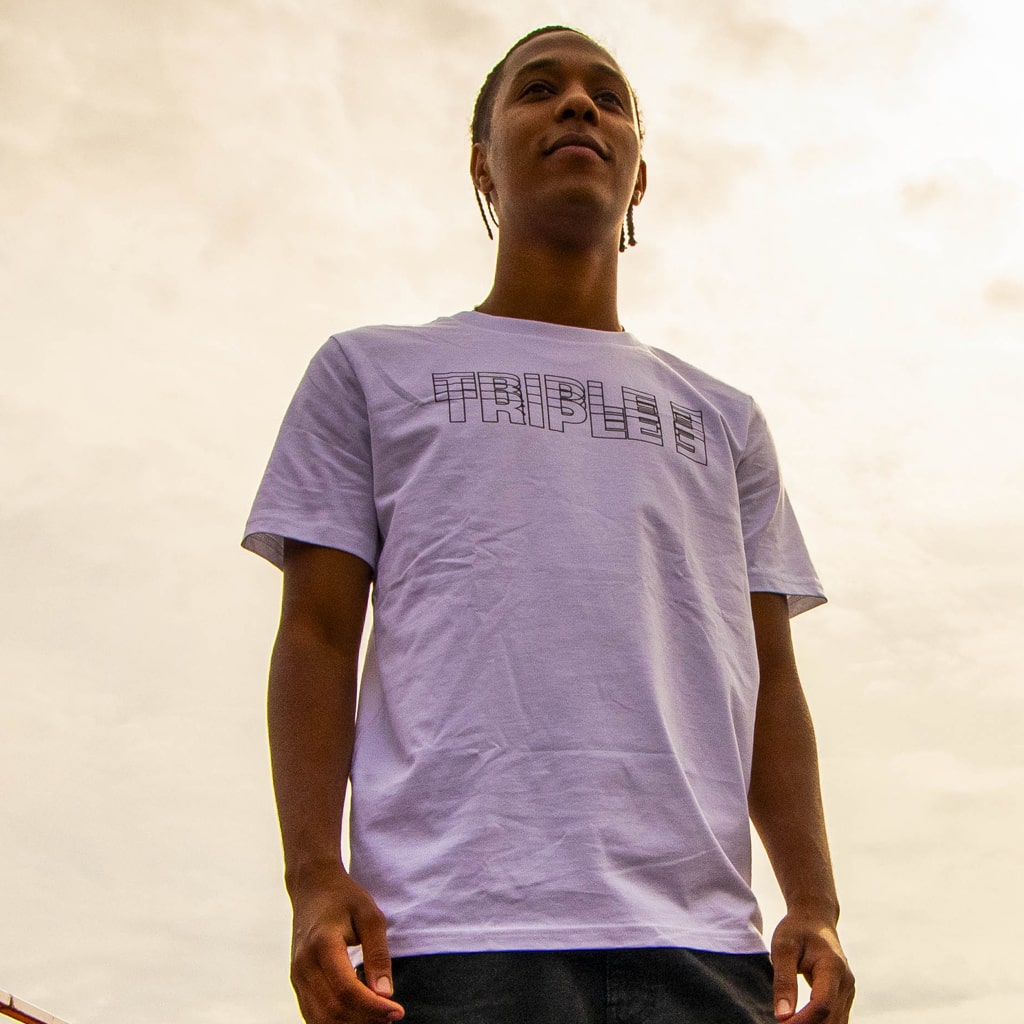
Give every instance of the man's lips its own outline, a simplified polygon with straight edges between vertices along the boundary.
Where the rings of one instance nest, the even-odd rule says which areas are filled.
[[[603,159],[607,159],[603,148],[595,138],[586,134],[578,133],[568,133],[558,138],[545,152],[545,155],[550,155],[560,149],[568,147],[581,147],[592,151]]]

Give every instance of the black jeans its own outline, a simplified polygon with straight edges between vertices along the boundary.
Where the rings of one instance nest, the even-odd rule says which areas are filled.
[[[393,960],[395,999],[407,1010],[403,1024],[772,1024],[772,968],[767,954],[730,954],[671,948],[462,953],[399,957]]]

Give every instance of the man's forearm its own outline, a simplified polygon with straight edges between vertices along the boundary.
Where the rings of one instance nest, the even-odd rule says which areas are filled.
[[[344,801],[352,755],[357,667],[352,653],[338,650],[305,626],[283,626],[274,647],[268,692],[268,724],[274,787],[285,855],[285,875],[289,890],[300,877],[340,864],[340,837]]]
[[[750,816],[762,840],[788,908],[807,910],[834,925],[838,919],[839,909],[828,846],[820,789],[816,745],[812,722],[798,682],[776,683],[773,692],[759,699],[749,800]]]
[[[268,695],[268,722],[274,785],[285,856],[285,877],[290,892],[306,876],[327,870],[331,875],[341,867],[340,838],[344,800],[352,758],[359,650],[370,583],[370,567],[349,553],[286,540],[284,551],[284,580],[281,621],[272,657]]]
[[[790,634],[786,599],[782,595],[756,593],[751,596],[761,677],[756,714],[751,779],[748,800],[750,816],[762,840],[788,908],[812,909],[834,925],[839,911],[828,846],[820,789],[817,752],[813,725],[797,671]]]

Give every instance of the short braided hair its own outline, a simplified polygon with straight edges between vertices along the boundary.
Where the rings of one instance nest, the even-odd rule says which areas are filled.
[[[492,69],[486,77],[475,102],[470,133],[472,143],[489,141],[495,100],[507,60],[515,50],[532,39],[544,34],[565,31],[574,33],[603,49],[594,39],[577,29],[560,25],[549,25],[532,31],[518,40]],[[493,239],[491,223],[499,227],[489,195],[485,196],[487,207],[486,213],[479,191],[474,184],[474,192],[489,238]],[[638,123],[639,138],[642,145],[644,135],[644,127],[636,94],[631,84],[627,81]],[[632,220],[632,205],[627,212],[630,245],[636,244]],[[625,229],[623,229],[619,252],[625,251],[626,245]],[[490,223],[487,215],[489,211]]]

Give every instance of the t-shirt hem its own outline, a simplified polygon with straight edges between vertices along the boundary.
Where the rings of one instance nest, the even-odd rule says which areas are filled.
[[[646,927],[641,929],[609,926],[589,928],[575,926],[558,929],[489,929],[485,928],[411,931],[387,935],[391,956],[409,956],[449,953],[570,950],[575,949],[682,948],[730,954],[765,953],[767,949],[761,935],[753,929],[737,932],[712,932],[673,928]],[[351,947],[349,952],[354,964],[362,963],[361,947]]]
[[[750,592],[767,592],[787,595],[790,618],[794,617],[806,611],[827,603],[827,598],[818,580],[804,579],[791,579],[752,572],[748,572],[748,579]]]
[[[262,557],[278,568],[283,569],[284,538],[291,539],[347,552],[360,558],[372,568],[376,566],[377,552],[362,539],[336,529],[318,528],[316,524],[297,525],[264,520],[250,522],[240,546]]]

